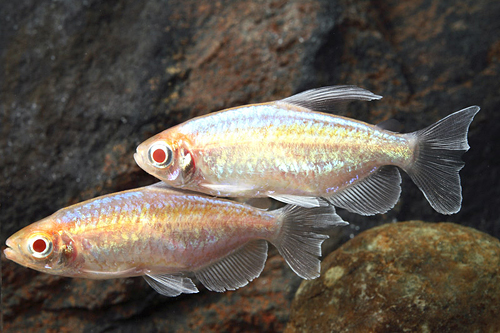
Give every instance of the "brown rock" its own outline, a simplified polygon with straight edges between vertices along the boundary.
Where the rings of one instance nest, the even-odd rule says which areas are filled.
[[[379,102],[350,104],[342,114],[373,123],[396,117],[405,131],[417,130],[462,107],[477,104],[482,107],[469,132],[471,150],[465,155],[466,167],[462,170],[463,208],[459,214],[445,217],[449,221],[464,223],[500,237],[500,224],[489,222],[498,219],[500,203],[500,155],[497,150],[500,121],[500,49],[499,0],[464,0],[454,5],[442,0],[400,1],[338,0],[301,1],[183,0],[110,0],[25,0],[0,2],[0,249],[10,234],[68,205],[100,195],[155,182],[135,164],[132,157],[137,144],[160,131],[196,116],[228,107],[280,98],[303,90],[333,84],[357,84],[385,97]],[[3,332],[74,331],[280,331],[288,320],[290,303],[300,280],[274,251],[260,279],[234,292],[221,294],[205,291],[172,299],[157,295],[141,278],[103,281],[90,281],[49,276],[19,266],[1,256]],[[384,221],[416,219],[439,222],[443,217],[434,212],[418,189],[406,178],[399,204],[387,214],[372,216],[346,216],[353,234]]]
[[[497,332],[500,328],[500,244],[499,240],[476,230],[450,223],[427,223],[414,221],[404,223],[388,224],[365,231],[328,256],[323,262],[321,276],[316,280],[302,282],[293,301],[287,332],[455,332],[459,331],[478,332]]]

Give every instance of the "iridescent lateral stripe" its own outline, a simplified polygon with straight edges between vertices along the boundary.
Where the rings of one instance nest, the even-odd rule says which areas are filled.
[[[211,182],[219,184],[241,184],[258,187],[266,180],[267,184],[262,190],[288,187],[295,190],[294,194],[310,195],[316,193],[324,193],[349,184],[354,179],[366,176],[376,167],[389,164],[403,166],[409,163],[413,153],[407,138],[403,135],[382,130],[375,126],[361,122],[333,115],[308,111],[303,108],[280,102],[247,106],[212,114],[208,117],[204,117],[189,121],[179,128],[181,132],[192,139],[196,148],[193,152],[197,158],[197,166]]]
[[[274,237],[276,230],[280,227],[272,213],[234,202],[205,196],[164,190],[159,191],[149,188],[133,190],[88,201],[72,206],[57,212],[56,220],[79,247],[78,252],[85,256],[86,265],[96,271],[104,272],[126,270],[133,262],[139,267],[143,267],[163,269],[162,273],[173,273],[198,267],[217,259],[250,240],[258,238]]]

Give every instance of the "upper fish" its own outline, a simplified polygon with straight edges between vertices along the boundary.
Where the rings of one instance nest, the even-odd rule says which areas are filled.
[[[199,291],[189,276],[193,275],[209,289],[220,292],[239,288],[260,275],[267,257],[268,241],[275,245],[293,271],[303,278],[312,279],[319,276],[320,267],[321,243],[329,237],[322,232],[334,226],[346,225],[330,205],[311,209],[290,205],[276,210],[267,211],[241,203],[170,188],[161,182],[150,186],[116,193],[96,198],[62,209],[47,217],[22,229],[7,239],[4,252],[7,258],[27,267],[50,274],[93,279],[104,279],[135,276],[143,276],[152,288],[165,296],[176,296],[182,293],[194,293]]]
[[[323,204],[322,197],[332,204],[358,214],[367,215],[386,212],[396,204],[401,193],[399,168],[407,172],[435,210],[443,214],[451,214],[460,211],[462,198],[459,172],[464,165],[460,158],[469,148],[467,137],[469,126],[480,107],[472,106],[456,112],[422,130],[407,134],[397,133],[356,120],[321,112],[334,110],[341,103],[354,100],[370,101],[383,98],[367,90],[354,86],[333,86],[306,91],[281,100],[232,108],[195,118],[163,131],[138,145],[134,158],[141,168],[172,186],[218,196],[239,197],[259,197],[268,196],[284,202],[309,207],[316,207]]]

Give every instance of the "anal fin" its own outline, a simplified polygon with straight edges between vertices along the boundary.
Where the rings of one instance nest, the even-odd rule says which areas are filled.
[[[367,177],[325,199],[329,201],[334,206],[343,208],[351,212],[363,215],[373,215],[379,213],[384,213],[391,209],[395,205],[399,198],[401,190],[400,184],[401,178],[399,171],[396,166],[384,166],[379,168]]]
[[[261,274],[267,257],[268,246],[266,240],[255,240],[247,243],[243,246],[227,256],[216,262],[195,272],[195,275],[206,288],[213,291],[222,292],[229,290],[234,290],[246,285]]]

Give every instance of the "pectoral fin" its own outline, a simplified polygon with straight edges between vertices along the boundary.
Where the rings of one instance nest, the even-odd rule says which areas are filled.
[[[279,194],[273,195],[268,195],[269,197],[281,202],[295,205],[307,208],[319,207],[328,205],[329,204],[320,198],[304,196],[291,195]]]
[[[190,294],[191,293],[197,293],[199,292],[197,288],[190,278],[185,277],[181,275],[173,275],[167,274],[159,275],[147,274],[143,277],[146,281],[154,290],[163,295],[172,297],[180,295],[182,293]]]
[[[217,195],[225,196],[229,196],[238,194],[246,192],[251,190],[254,188],[251,186],[243,185],[239,185],[217,184],[212,184],[204,183],[200,185],[212,191],[217,192],[216,196]]]

